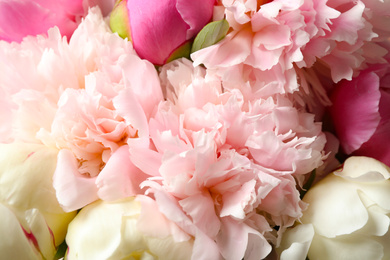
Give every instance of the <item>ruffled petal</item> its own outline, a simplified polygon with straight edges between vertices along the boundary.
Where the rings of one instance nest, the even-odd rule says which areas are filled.
[[[98,195],[100,199],[105,200],[112,201],[131,196],[134,196],[141,193],[140,183],[146,179],[148,176],[132,164],[130,157],[129,146],[124,145],[114,152],[103,169],[96,178],[96,185],[98,189],[97,195]]]

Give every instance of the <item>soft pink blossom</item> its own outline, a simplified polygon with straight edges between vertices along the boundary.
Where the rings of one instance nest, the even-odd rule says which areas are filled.
[[[382,28],[389,28],[390,22],[388,18],[390,14],[390,2],[377,0],[371,1],[343,1],[329,0],[328,5],[341,13],[339,16],[333,20],[329,27],[329,32],[325,35],[311,41],[304,52],[304,56],[310,58],[314,61],[314,56],[307,54],[306,49],[309,53],[320,48],[327,50],[320,55],[314,55],[321,58],[321,62],[327,64],[330,70],[333,81],[338,82],[343,79],[350,79],[358,74],[360,70],[364,69],[371,63],[385,63],[383,56],[388,52],[379,44],[390,36],[390,31]]]
[[[226,18],[232,28],[224,40],[214,45],[194,53],[190,55],[196,64],[203,64],[208,68],[214,70],[225,82],[241,83],[248,83],[256,90],[258,95],[265,97],[278,93],[292,93],[298,89],[297,78],[294,68],[294,64],[303,62],[305,57],[303,51],[312,39],[325,35],[329,29],[330,21],[339,16],[339,12],[326,5],[326,1],[282,1],[284,0],[267,2],[261,5],[255,1],[242,0],[238,1],[222,1],[222,5],[225,9]],[[316,55],[322,54],[327,49],[321,49]]]
[[[314,123],[312,115],[297,111],[286,98],[260,100],[252,101],[246,100],[238,89],[226,90],[218,78],[207,75],[206,71],[200,67],[194,68],[190,61],[184,59],[165,65],[160,73],[167,101],[160,103],[158,112],[149,122],[150,136],[156,150],[136,147],[130,147],[131,161],[147,174],[153,176],[142,184],[154,197],[162,213],[196,239],[193,257],[202,258],[205,246],[213,256],[234,259],[253,259],[264,258],[271,251],[270,242],[277,244],[277,232],[271,228],[278,225],[281,232],[299,218],[305,205],[300,202],[297,182],[302,182],[305,174],[322,164],[325,140],[320,124]],[[248,247],[257,249],[252,251]]]
[[[2,119],[5,125],[2,129],[2,142],[12,142],[41,143],[59,150],[58,163],[54,176],[54,183],[59,201],[65,210],[70,211],[80,208],[98,198],[113,200],[140,192],[139,183],[147,177],[129,161],[129,146],[149,147],[149,135],[148,120],[155,112],[157,105],[163,97],[157,72],[152,64],[138,57],[129,42],[112,33],[97,8],[93,8],[75,32],[69,42],[59,34],[58,29],[51,29],[48,36],[26,37],[21,44],[1,42],[0,61],[1,75],[0,80],[5,110]],[[118,160],[122,165],[119,172],[117,165]]]
[[[387,64],[374,66],[363,72],[351,81],[343,81],[337,85],[334,92],[331,97],[333,104],[330,108],[334,126],[344,152],[348,154],[368,156],[379,160],[390,166],[390,150],[387,143],[390,139],[390,96],[389,92],[390,82],[390,66]]]
[[[122,21],[123,23],[127,22],[130,30],[129,37],[133,43],[135,49],[140,57],[148,60],[157,65],[163,65],[175,50],[187,43],[211,20],[214,6],[215,0],[190,1],[180,0],[160,0],[154,1],[132,0],[123,0],[126,4],[127,9],[128,21]],[[118,8],[125,8],[118,5]]]

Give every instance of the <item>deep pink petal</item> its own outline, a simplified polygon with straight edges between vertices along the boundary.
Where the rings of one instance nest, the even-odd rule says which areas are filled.
[[[129,12],[131,35],[134,47],[140,57],[148,60],[157,65],[162,65],[173,51],[185,42],[187,31],[189,27],[183,20],[176,8],[176,1],[168,0],[151,0],[147,1],[143,0],[128,0],[127,5]]]
[[[390,166],[390,150],[389,146],[390,138],[390,93],[381,88],[381,97],[379,107],[379,111],[381,118],[381,120],[376,130],[370,139],[359,148],[355,153],[357,155],[363,155],[372,157]]]
[[[197,32],[198,32],[211,20],[213,12],[213,7],[216,1],[214,0],[201,0],[195,1],[181,0],[177,0],[176,7],[182,18],[189,26],[191,28],[187,32],[187,40],[195,36]]]
[[[60,29],[61,33],[69,38],[77,26],[76,17],[80,17],[83,13],[82,2],[78,0],[76,1],[63,1],[63,3],[54,3],[54,1],[37,1],[15,0],[10,1],[2,0],[0,2],[0,40],[15,41],[20,42],[26,35],[34,35],[46,33],[49,28],[56,26]]]
[[[364,73],[357,78],[351,81],[344,81],[337,87],[331,98],[333,104],[330,110],[333,120],[336,132],[339,138],[344,151],[349,154],[360,148],[363,143],[370,139],[376,130],[380,121],[379,108],[380,93],[379,88],[379,77],[374,73]]]

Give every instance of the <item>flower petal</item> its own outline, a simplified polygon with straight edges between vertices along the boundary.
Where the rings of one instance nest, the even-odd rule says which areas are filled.
[[[331,114],[333,119],[336,131],[344,151],[349,154],[360,148],[362,144],[371,138],[377,128],[380,121],[379,106],[380,95],[379,86],[379,77],[374,73],[368,73],[360,76],[356,79],[351,81],[345,81],[337,87],[331,98],[333,104],[330,109]]]
[[[314,236],[314,227],[310,224],[299,225],[293,228],[286,231],[283,235],[282,243],[277,249],[278,251],[282,251],[280,255],[280,260],[288,260],[292,259],[297,260],[305,260],[307,256],[312,240]]]
[[[79,209],[92,202],[98,199],[97,192],[97,188],[95,184],[96,177],[91,178],[81,175],[78,168],[77,161],[72,152],[66,149],[61,149],[58,154],[57,165],[53,178],[53,185],[56,191],[57,198],[63,209],[67,212],[73,211]]]
[[[126,144],[125,146],[121,146],[118,150],[113,153],[103,169],[99,174],[96,180],[96,184],[98,189],[97,195],[103,200],[113,201],[119,199],[135,195],[141,193],[140,183],[146,179],[147,175],[141,171],[131,162],[129,148]]]

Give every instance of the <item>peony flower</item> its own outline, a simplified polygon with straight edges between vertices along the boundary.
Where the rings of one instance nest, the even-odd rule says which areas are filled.
[[[238,89],[232,90],[224,89],[219,78],[208,75],[206,70],[201,67],[194,67],[190,61],[183,59],[163,65],[160,75],[167,101],[160,103],[158,111],[151,119],[149,123],[150,136],[155,148],[130,147],[131,160],[141,170],[152,177],[141,184],[155,199],[159,209],[165,216],[194,238],[195,247],[192,255],[193,259],[216,259],[220,258],[237,259],[260,259],[266,257],[272,249],[270,243],[277,244],[278,235],[274,227],[278,225],[280,234],[299,217],[305,206],[300,200],[296,184],[304,179],[305,174],[322,164],[324,156],[322,152],[325,141],[320,125],[313,122],[312,115],[297,111],[286,98],[251,101],[246,100]]]
[[[178,236],[182,232],[172,223],[167,220],[157,209],[154,201],[147,197],[141,196],[135,199],[132,197],[113,202],[97,201],[83,208],[70,224],[66,238],[68,249],[66,259],[72,260],[77,259],[168,259],[191,259],[191,254],[193,246],[193,241],[187,236],[180,239],[183,241],[175,242],[172,231]]]
[[[390,219],[390,204],[388,199],[390,195],[390,168],[375,159],[367,157],[351,157],[346,160],[342,169],[333,172],[309,189],[303,199],[309,206],[300,219],[300,224],[285,233],[280,249],[282,259],[306,259],[306,255],[311,259],[388,259],[390,255],[388,244],[390,243],[390,233],[389,229]]]
[[[321,62],[329,67],[333,81],[338,82],[343,79],[351,80],[355,76],[363,69],[365,69],[371,64],[386,63],[385,56],[387,51],[382,45],[390,36],[390,30],[388,29],[390,25],[390,2],[378,0],[345,1],[329,0],[328,5],[336,10],[340,12],[340,16],[333,20],[328,34],[313,41],[308,49],[310,51],[324,45],[328,48],[327,52],[320,56]]]
[[[116,6],[111,15],[111,27],[114,31],[118,31],[121,36],[129,38],[132,42],[136,51],[141,58],[146,59],[157,65],[161,65],[165,63],[176,54],[184,52],[189,52],[191,45],[191,39],[210,21],[212,17],[215,0],[190,1],[176,0],[153,1],[133,0],[118,0]]]
[[[1,218],[0,225],[0,246],[1,256],[6,259],[53,259],[59,245],[64,241],[68,223],[75,217],[75,212],[65,213],[60,206],[56,198],[56,194],[52,184],[52,178],[56,165],[58,151],[38,144],[34,144],[13,143],[11,144],[0,144],[0,214]]]
[[[59,150],[57,167],[54,176],[54,186],[57,192],[58,199],[65,210],[70,211],[78,209],[99,198],[113,200],[134,195],[140,191],[139,185],[146,177],[129,160],[129,146],[149,146],[149,136],[148,121],[163,98],[158,76],[154,66],[149,62],[138,57],[129,42],[112,33],[98,8],[93,8],[77,29],[68,43],[60,34],[57,29],[50,29],[48,38],[41,36],[26,38],[21,44],[1,42],[0,55],[0,92],[4,94],[1,98],[1,105],[5,110],[0,112],[3,125],[0,139],[4,142],[12,142],[39,143]]]
[[[46,34],[47,30],[52,27],[57,26],[63,35],[70,37],[84,14],[83,5],[82,0],[68,0],[56,2],[48,0],[39,0],[35,1],[23,0],[14,0],[10,1],[6,0],[2,0],[0,3],[0,40],[13,41],[20,42],[25,36],[29,35]]]
[[[235,85],[248,84],[254,89],[255,98],[267,97],[279,93],[292,93],[298,90],[298,81],[294,66],[298,64],[305,66],[312,66],[303,63],[306,58],[303,51],[308,52],[306,46],[314,39],[326,35],[329,30],[329,25],[340,13],[327,5],[327,1],[301,1],[297,0],[291,1],[253,1],[249,0],[229,1],[220,1],[227,20],[231,27],[229,32],[223,40],[214,45],[196,52],[191,55],[195,65],[204,64],[208,69],[212,69],[227,84]],[[315,55],[320,57],[327,48],[315,48]]]
[[[346,154],[369,156],[381,161],[390,166],[390,150],[388,146],[387,140],[390,140],[390,96],[389,92],[390,82],[390,66],[386,64],[384,65],[376,65],[365,71],[351,81],[344,81],[337,85],[331,97],[333,104],[330,109],[335,130],[343,149]]]
[[[4,40],[10,42],[21,42],[23,38],[29,35],[34,36],[40,34],[46,34],[49,29],[55,26],[59,28],[62,36],[66,36],[69,40],[73,32],[91,7],[98,6],[102,9],[103,14],[106,15],[113,9],[114,0],[63,0],[54,2],[49,0],[36,0],[32,1],[26,0],[0,0],[0,40]]]

